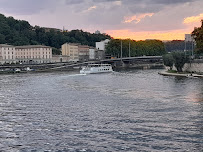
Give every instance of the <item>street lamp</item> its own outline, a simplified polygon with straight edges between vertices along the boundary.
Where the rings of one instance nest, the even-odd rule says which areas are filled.
[[[122,56],[123,56],[122,52],[123,54],[122,49],[122,39],[121,42],[121,58],[120,56],[122,62]]]
[[[129,40],[129,57],[131,57],[131,47],[130,49],[131,45]]]

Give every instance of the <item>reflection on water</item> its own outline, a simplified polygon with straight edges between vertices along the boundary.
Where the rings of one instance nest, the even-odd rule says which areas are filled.
[[[1,151],[17,152],[48,151],[62,151],[66,152],[73,151],[86,151],[91,152],[96,151],[100,152],[113,151],[169,151],[203,151],[203,79],[196,79],[169,77],[164,77],[157,74],[160,70],[131,70],[105,74],[85,75],[79,75],[75,73],[46,73],[28,74],[6,75],[0,75],[0,140],[0,147]]]

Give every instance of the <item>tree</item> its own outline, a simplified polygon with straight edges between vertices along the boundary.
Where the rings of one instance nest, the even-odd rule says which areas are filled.
[[[52,54],[55,55],[61,55],[61,53],[62,53],[60,49],[54,48],[52,48]]]
[[[0,43],[6,43],[12,45],[31,45],[38,44],[47,45],[55,48],[58,49],[62,46],[61,45],[67,42],[70,43],[80,43],[84,45],[95,46],[95,42],[99,42],[106,39],[110,39],[112,38],[108,35],[104,34],[92,34],[88,32],[85,32],[81,30],[73,30],[69,32],[60,32],[60,30],[55,30],[50,28],[50,30],[45,30],[45,28],[42,28],[38,26],[33,27],[26,21],[16,20],[12,17],[5,17],[4,15],[0,14]],[[59,53],[61,52],[57,51],[55,52]]]
[[[122,49],[123,57],[128,57],[129,55],[129,42],[130,44],[130,53],[131,57],[147,55],[146,56],[156,56],[162,55],[166,53],[163,42],[158,40],[154,40],[138,41],[137,42],[133,40],[127,39],[123,40],[122,41]],[[115,57],[119,57],[121,53],[120,51],[121,49],[121,40],[117,39],[112,39],[108,44],[106,48],[108,54],[113,56]]]
[[[181,51],[179,50],[184,51],[185,47],[185,42],[182,40],[172,40],[174,41],[165,42],[165,48],[167,52],[168,52]]]
[[[198,54],[203,53],[203,20],[201,20],[202,24],[201,27],[197,27],[199,28],[195,27],[193,33],[192,31],[192,36],[193,36],[195,40],[197,45],[196,44],[197,50],[196,48],[197,53],[200,53]]]
[[[178,72],[182,72],[182,69],[185,63],[189,61],[189,58],[183,53],[185,52],[173,52],[172,54],[174,61],[174,65],[176,68]]]
[[[171,67],[170,68],[170,70],[172,70],[174,62],[174,59],[172,54],[165,54],[163,57],[164,65]]]

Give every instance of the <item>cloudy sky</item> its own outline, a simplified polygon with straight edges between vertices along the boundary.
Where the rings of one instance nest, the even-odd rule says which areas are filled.
[[[0,0],[0,13],[1,13],[7,16],[12,16],[17,19],[26,20],[32,25],[38,25],[44,27],[50,27],[63,29],[64,26],[66,30],[81,29],[90,32],[94,32],[97,30],[109,34],[115,38],[129,38],[137,40],[152,39],[170,40],[175,39],[184,39],[184,33],[191,33],[194,28],[201,25],[200,21],[203,19],[203,0]]]

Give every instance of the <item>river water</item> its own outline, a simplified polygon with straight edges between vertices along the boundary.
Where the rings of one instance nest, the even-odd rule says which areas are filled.
[[[28,74],[0,75],[0,152],[7,152],[98,152],[113,152],[117,151],[130,152],[203,152],[203,79],[165,77],[157,74],[161,70],[129,70],[112,73],[88,75],[77,75],[77,72],[40,73]]]

